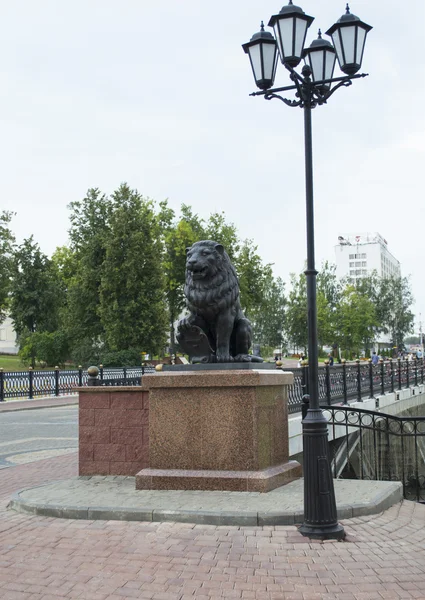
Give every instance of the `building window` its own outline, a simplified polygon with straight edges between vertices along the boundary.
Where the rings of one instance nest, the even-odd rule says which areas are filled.
[[[0,329],[0,341],[6,341],[6,333],[5,329]]]
[[[367,262],[365,261],[363,261],[361,265],[363,267],[367,267]]]
[[[367,275],[367,270],[365,269],[362,270],[362,275]]]
[[[354,276],[355,275],[355,271],[354,270],[350,270],[350,276]]]

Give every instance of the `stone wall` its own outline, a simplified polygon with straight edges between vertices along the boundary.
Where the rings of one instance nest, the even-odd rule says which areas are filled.
[[[79,388],[79,475],[118,475],[135,476],[137,472],[149,466],[149,392],[132,387],[107,388],[103,387]]]

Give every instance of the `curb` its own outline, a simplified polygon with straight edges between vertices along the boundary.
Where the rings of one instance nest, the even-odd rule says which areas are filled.
[[[65,406],[77,406],[79,403],[79,399],[78,395],[71,397],[50,397],[39,399],[16,401],[5,401],[0,403],[0,414],[3,413],[13,412],[46,408],[51,408]]]
[[[23,489],[13,494],[7,508],[26,514],[67,519],[133,521],[158,522],[168,522],[236,526],[261,526],[266,525],[293,526],[302,523],[304,518],[303,510],[298,510],[294,512],[262,512],[202,511],[168,510],[149,507],[141,507],[81,506],[68,506],[49,504],[38,504],[25,501],[19,495],[27,490]],[[379,514],[403,500],[403,488],[401,483],[393,481],[393,488],[387,493],[381,493],[374,502],[359,504],[343,504],[337,507],[337,519],[342,520],[371,515]]]

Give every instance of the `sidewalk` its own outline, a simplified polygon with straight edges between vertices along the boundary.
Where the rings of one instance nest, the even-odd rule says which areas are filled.
[[[27,410],[31,410],[39,408],[48,408],[57,406],[74,405],[78,405],[79,399],[78,394],[74,394],[72,395],[55,397],[57,396],[49,396],[32,399],[27,399],[9,400],[0,402],[0,412],[6,412]]]
[[[127,598],[162,600],[215,600],[226,598],[265,600],[363,600],[407,598],[425,599],[425,506],[405,501],[377,515],[342,520],[348,536],[344,542],[314,542],[300,535],[295,526],[238,527],[166,522],[131,522],[99,520],[71,520],[28,515],[6,510],[11,494],[17,490],[77,476],[77,453],[71,455],[0,470],[0,599],[5,600],[120,600]]]

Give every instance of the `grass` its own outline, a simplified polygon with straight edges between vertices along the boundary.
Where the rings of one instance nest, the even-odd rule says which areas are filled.
[[[0,368],[2,368],[6,371],[24,371],[29,369],[24,365],[23,365],[19,357],[17,356],[0,355]]]

